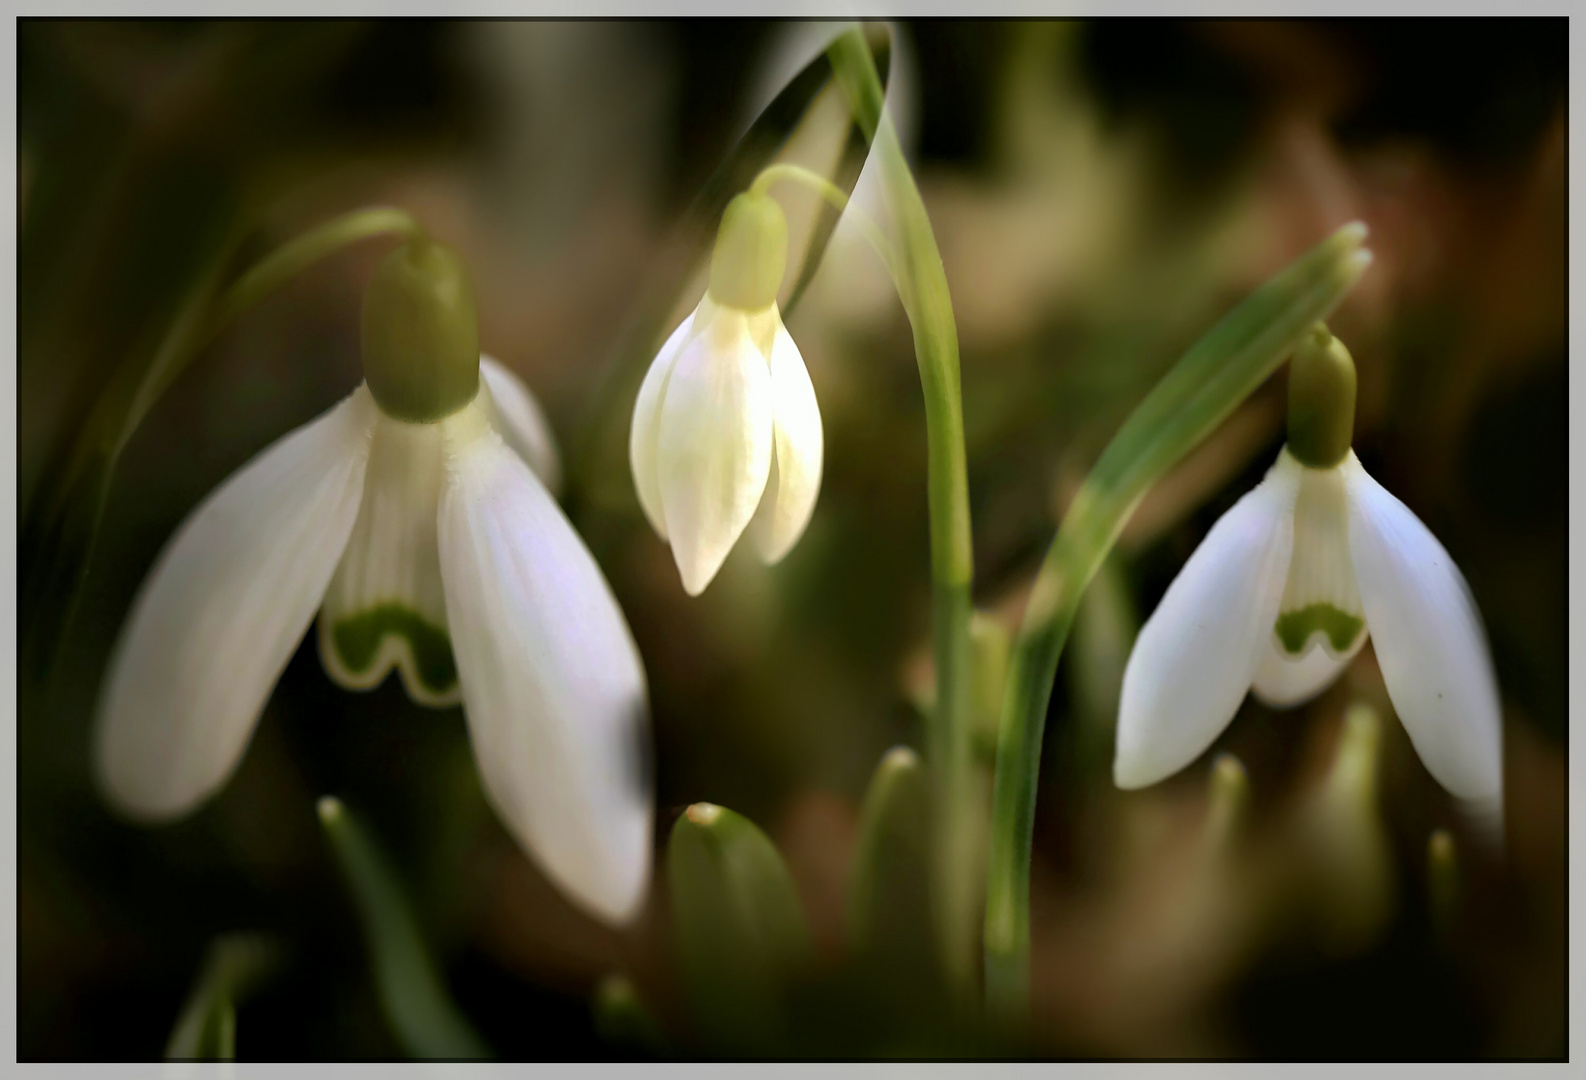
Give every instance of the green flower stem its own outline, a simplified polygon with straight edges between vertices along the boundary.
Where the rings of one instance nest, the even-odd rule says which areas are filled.
[[[933,788],[934,910],[944,970],[962,1000],[972,1000],[978,936],[977,912],[983,861],[974,821],[984,811],[974,805],[969,628],[973,563],[956,326],[944,270],[929,219],[884,104],[882,84],[862,32],[855,27],[841,34],[826,50],[834,72],[876,160],[893,241],[887,263],[911,324],[926,412],[936,694],[927,732],[927,756]]]
[[[908,282],[895,266],[891,246],[875,222],[866,214],[850,207],[849,195],[842,189],[811,169],[788,163],[778,163],[767,167],[759,173],[749,189],[750,194],[765,195],[774,183],[781,181],[792,181],[806,186],[826,201],[840,213],[847,212],[858,227],[866,240],[882,261],[900,293]],[[910,300],[904,299],[904,308],[909,309]]]
[[[385,1016],[406,1053],[415,1058],[481,1059],[490,1056],[485,1044],[453,1002],[393,872],[374,840],[338,799],[325,796],[318,803],[319,818],[357,908],[372,963],[378,995]]]
[[[230,323],[312,265],[354,243],[381,236],[422,237],[423,231],[407,211],[394,208],[369,208],[347,213],[312,229],[281,246],[254,266],[214,300],[202,314],[194,313],[178,323],[137,388],[121,428],[115,451],[117,455],[157,400],[197,352],[214,340]]]
[[[1016,643],[1002,710],[992,808],[992,831],[984,934],[987,1007],[994,1021],[1008,1029],[1021,1027],[1027,1010],[1031,842],[1044,723],[1058,662],[1085,588],[1111,549],[1135,507],[1153,483],[1208,434],[1276,369],[1303,334],[1342,300],[1371,260],[1361,248],[1366,228],[1358,223],[1343,227],[1257,290],[1194,345],[1139,405],[1105,449],[1068,510],[1036,578]]]
[[[307,267],[353,243],[382,235],[419,236],[419,225],[404,211],[382,207],[351,212],[313,229],[276,250],[227,288],[220,287],[224,258],[217,260],[190,291],[151,354],[139,349],[122,362],[98,396],[72,447],[57,485],[40,494],[38,510],[28,529],[29,548],[37,553],[26,574],[29,650],[37,650],[44,668],[52,666],[60,644],[66,640],[98,534],[118,458],[150,410],[195,356],[235,319]]]

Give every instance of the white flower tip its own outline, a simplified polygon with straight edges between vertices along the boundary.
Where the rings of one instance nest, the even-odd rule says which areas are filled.
[[[1161,768],[1159,764],[1151,762],[1146,754],[1137,749],[1127,747],[1121,741],[1116,752],[1113,770],[1114,783],[1120,790],[1137,790],[1155,784],[1176,770],[1172,768]]]
[[[344,812],[343,804],[335,796],[323,796],[318,801],[316,807],[319,819],[323,825],[330,826],[338,822],[341,818]]]
[[[681,545],[674,543],[672,549],[685,592],[691,597],[697,597],[705,590],[717,574],[727,555],[727,550],[717,553],[686,549]]]
[[[184,796],[175,792],[170,785],[155,786],[126,766],[128,755],[111,749],[102,735],[95,756],[94,777],[97,789],[105,802],[122,817],[141,825],[156,825],[171,822],[190,813],[209,796],[213,788]]]
[[[648,894],[650,863],[647,855],[642,861],[633,864],[627,876],[607,889],[583,891],[577,897],[588,911],[606,924],[618,928],[630,925],[642,910]]]

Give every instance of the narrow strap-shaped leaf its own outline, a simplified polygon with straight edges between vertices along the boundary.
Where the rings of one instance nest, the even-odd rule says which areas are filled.
[[[168,1060],[231,1060],[235,1059],[236,1005],[277,969],[281,958],[281,948],[274,940],[259,934],[233,933],[217,937],[208,947],[200,974],[171,1033],[164,1054]]]
[[[388,1022],[406,1052],[416,1058],[475,1059],[490,1057],[487,1047],[452,1000],[393,871],[372,838],[338,799],[327,797],[319,800],[319,817],[354,902],[371,959],[378,997]]]
[[[1112,736],[1116,727],[1122,679],[1141,622],[1117,551],[1103,562],[1085,592],[1076,615],[1073,633],[1073,654],[1068,668],[1069,687],[1078,729],[1076,737],[1079,770],[1086,774],[1099,767],[1112,747]]]
[[[862,806],[848,901],[849,948],[860,954],[906,955],[909,951],[924,952],[928,959],[932,951],[928,897],[929,875],[929,790],[926,770],[917,753],[906,747],[894,747],[884,755],[871,781]]]

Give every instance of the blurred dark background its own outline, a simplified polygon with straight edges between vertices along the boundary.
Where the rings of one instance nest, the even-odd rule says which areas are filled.
[[[1529,20],[1035,23],[932,20],[899,25],[891,97],[941,246],[961,336],[979,606],[1010,625],[1069,496],[1122,419],[1172,361],[1247,291],[1341,223],[1366,220],[1377,261],[1332,323],[1360,367],[1356,449],[1366,468],[1431,526],[1464,571],[1486,621],[1504,699],[1509,844],[1506,862],[1463,857],[1463,915],[1451,945],[1435,946],[1427,924],[1427,834],[1460,822],[1392,718],[1369,647],[1322,699],[1285,715],[1248,702],[1218,745],[1242,757],[1254,795],[1248,865],[1284,859],[1351,699],[1385,709],[1379,808],[1389,884],[1380,903],[1285,900],[1253,917],[1237,897],[1185,914],[1178,852],[1203,810],[1205,763],[1141,794],[1111,788],[1109,707],[1128,642],[1106,627],[1144,618],[1213,521],[1261,476],[1283,442],[1281,372],[1147,498],[1132,522],[1062,669],[1049,718],[1034,875],[1034,1012],[1043,1053],[1079,1055],[1370,1058],[1562,1057],[1566,1052],[1566,21]],[[41,21],[19,22],[19,509],[25,522],[113,369],[157,337],[233,235],[247,237],[233,272],[311,225],[363,204],[401,204],[466,254],[476,278],[484,348],[520,373],[546,406],[572,474],[563,502],[613,584],[647,663],[657,744],[659,843],[684,805],[704,799],[735,808],[765,828],[786,855],[822,954],[836,957],[859,798],[883,750],[921,735],[911,696],[929,672],[923,414],[906,320],[865,248],[840,229],[789,325],[811,369],[826,426],[826,473],[814,521],[791,557],[769,571],[737,551],[701,600],[684,597],[669,555],[639,515],[624,453],[640,300],[686,276],[675,224],[757,111],[836,27],[728,20],[625,23]],[[460,712],[417,709],[392,680],[368,695],[333,688],[307,640],[282,677],[240,769],[218,797],[181,824],[143,829],[113,817],[89,784],[88,731],[101,668],[137,585],[185,512],[249,456],[356,385],[361,288],[385,247],[373,242],[325,261],[240,320],[178,379],[123,454],[74,626],[52,675],[23,664],[18,717],[18,1055],[24,1059],[158,1058],[212,937],[258,929],[287,944],[287,964],[239,1009],[238,1056],[257,1059],[393,1057],[399,1051],[378,1010],[354,916],[315,824],[314,799],[333,792],[362,813],[397,861],[459,1003],[503,1058],[620,1056],[596,1037],[586,1000],[600,975],[628,971],[668,1025],[678,1025],[661,877],[637,926],[613,933],[570,909],[508,839],[482,801]]]

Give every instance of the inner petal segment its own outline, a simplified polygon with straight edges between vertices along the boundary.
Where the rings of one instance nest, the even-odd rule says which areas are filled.
[[[421,704],[443,708],[461,701],[447,623],[438,554],[437,513],[444,468],[440,425],[406,423],[382,416],[375,429],[363,499],[351,538],[326,595],[319,622],[319,649],[324,667],[333,680],[348,689],[370,689],[380,684],[394,667],[410,697]]]
[[[1347,656],[1362,639],[1366,626],[1348,548],[1347,515],[1342,476],[1338,469],[1305,469],[1302,476],[1295,508],[1294,550],[1274,632],[1281,650],[1292,657],[1301,657],[1315,644],[1337,657]]]

